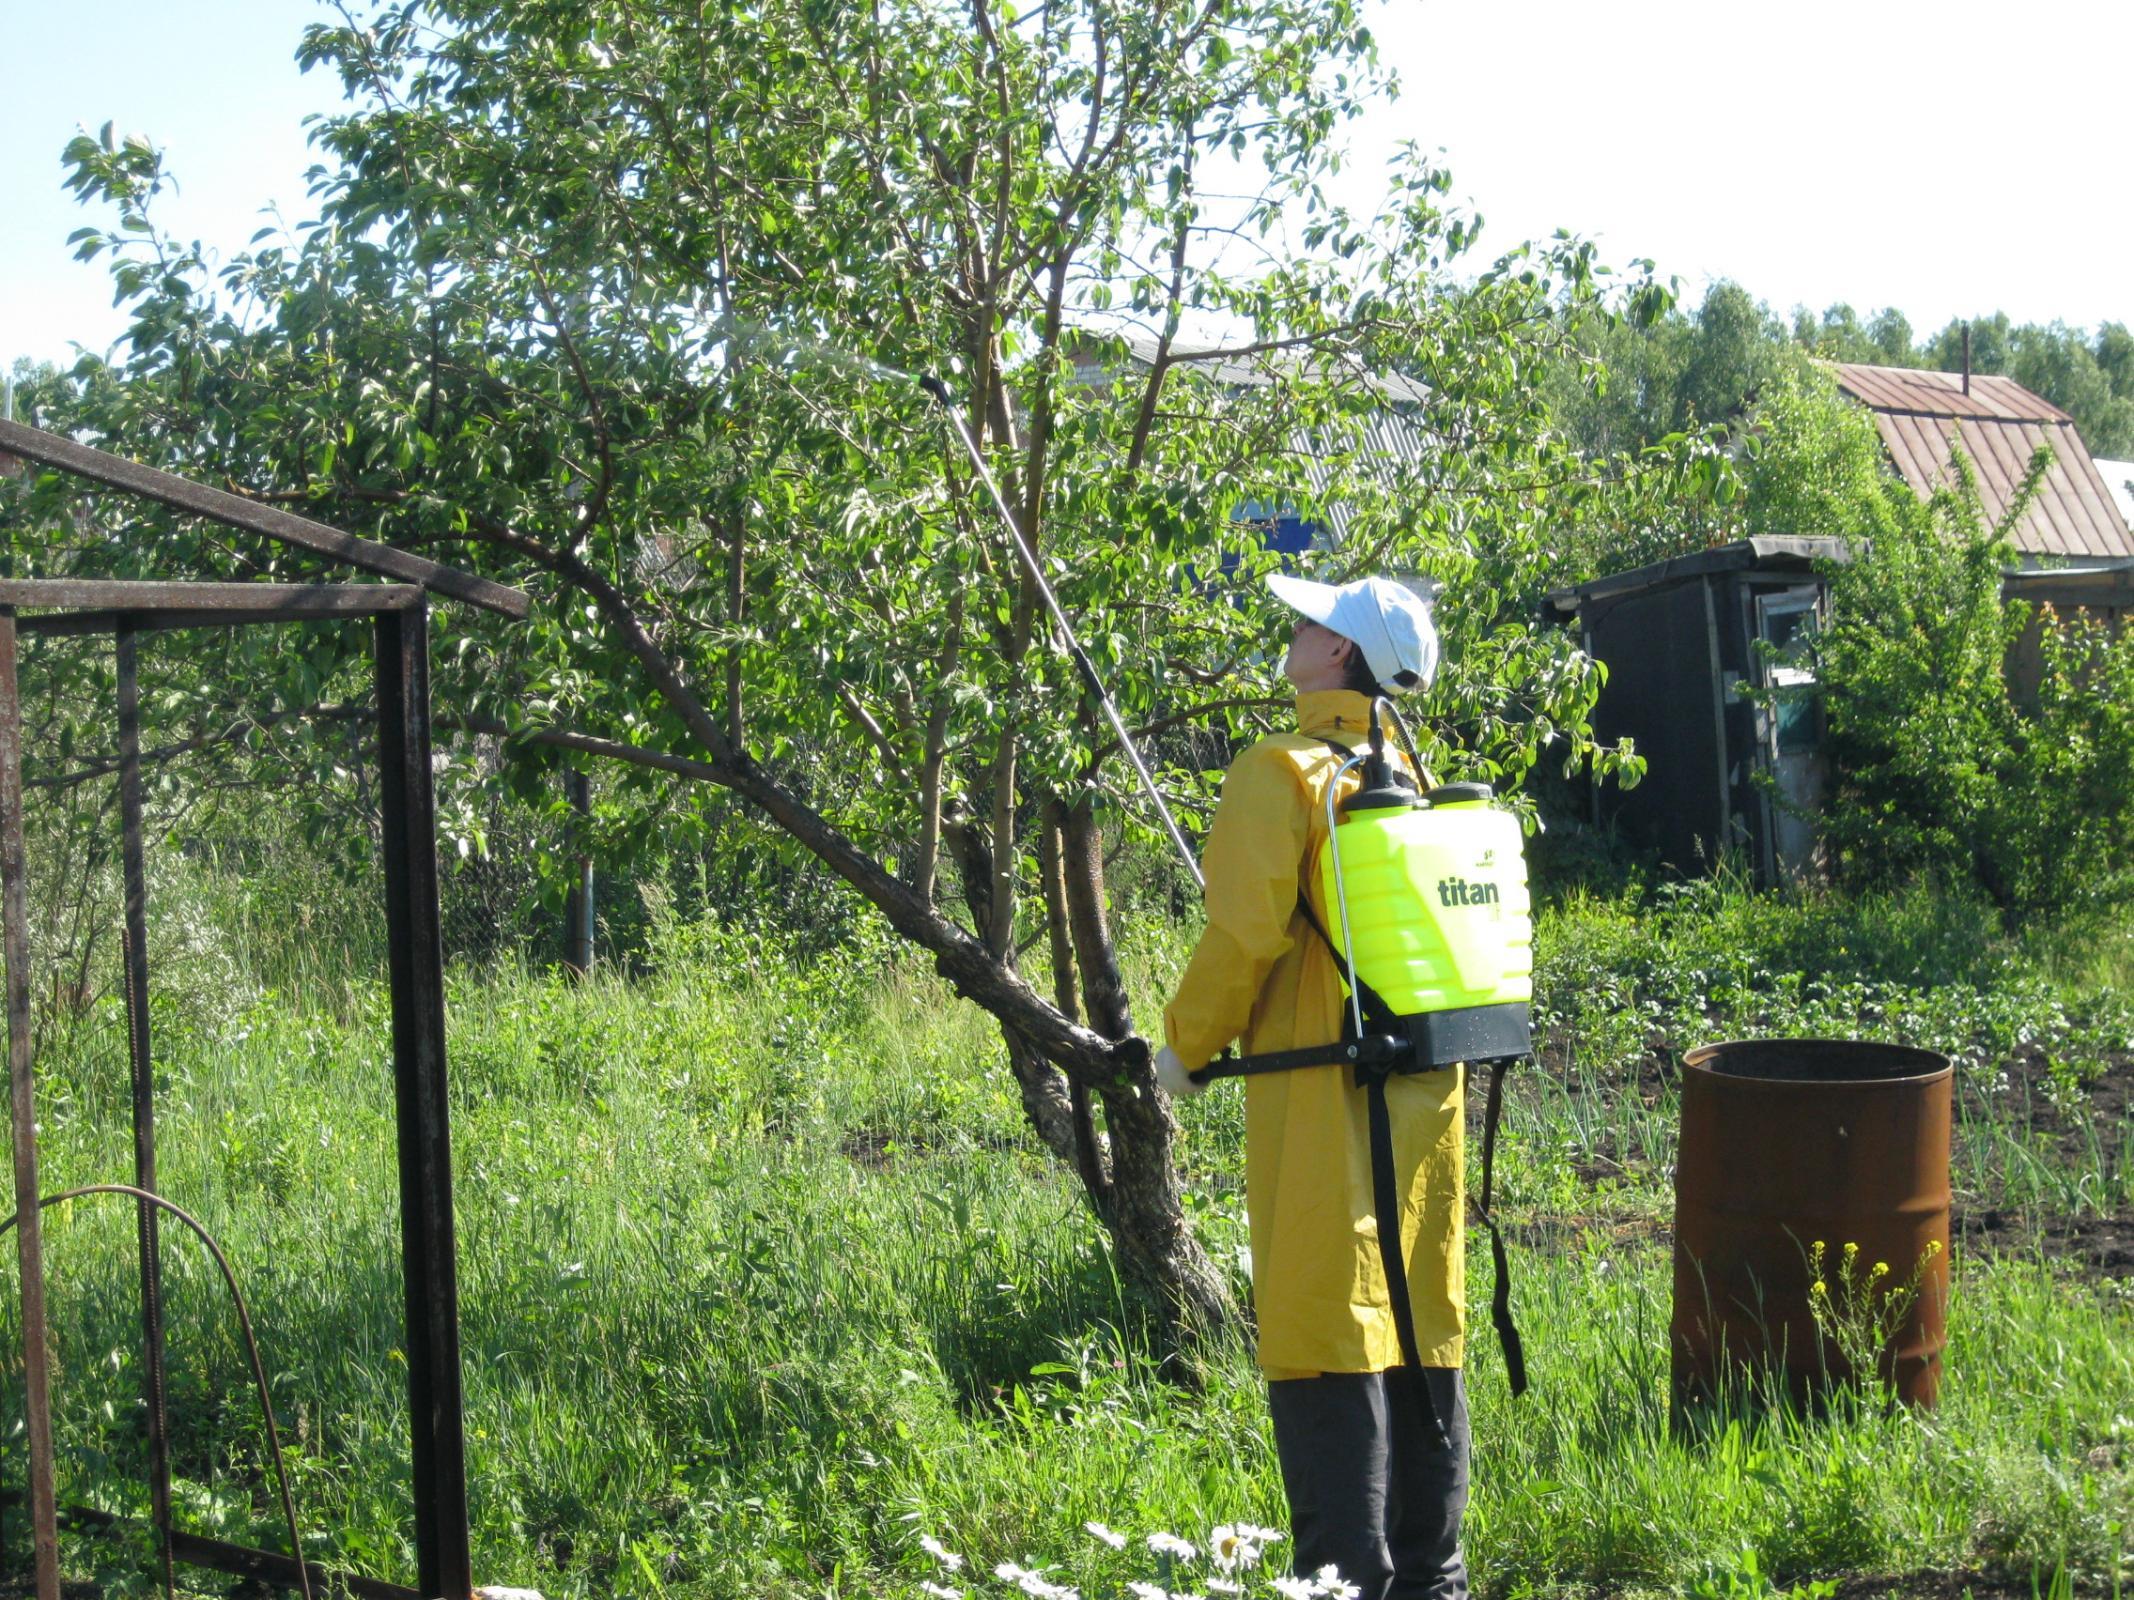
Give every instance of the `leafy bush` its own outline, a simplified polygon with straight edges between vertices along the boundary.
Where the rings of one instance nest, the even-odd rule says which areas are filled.
[[[1841,400],[1827,375],[1796,371],[1772,395],[1748,469],[1752,526],[1778,531],[1848,535],[1852,560],[1829,568],[1830,617],[1817,643],[1836,783],[1819,823],[1840,875],[1860,886],[1923,876],[1977,882],[2011,928],[2049,915],[2054,922],[2084,921],[2114,902],[2134,879],[2134,775],[2134,644],[2083,613],[2065,615],[2003,597],[2003,573],[2015,558],[2007,537],[2051,460],[2042,448],[2021,491],[1997,524],[1988,523],[1968,462],[1957,453],[1954,484],[1922,502],[1883,468],[1876,431],[1865,413]],[[2028,629],[2036,630],[2043,673],[2035,695],[2020,695],[2010,681],[2009,656]]]
[[[2014,721],[2011,742],[1986,803],[1982,878],[2012,917],[2063,908],[2083,920],[2119,903],[2134,873],[2134,640],[2084,612],[2060,614],[2043,605],[2037,616],[2044,670],[2034,705]],[[2020,614],[2030,609],[2018,602],[2007,609]]]
[[[1887,880],[1926,870],[1974,871],[1991,888],[1983,827],[2016,745],[2017,715],[2005,683],[2005,657],[2021,630],[2021,611],[2001,599],[2002,573],[2009,554],[2000,530],[1986,527],[1967,476],[1958,490],[1939,494],[1912,514],[1893,514],[1850,563],[1830,571],[1830,619],[1821,641],[1823,681],[1838,788],[1824,827],[1840,866],[1858,879]]]
[[[1741,468],[1745,532],[1754,535],[1838,537],[1856,541],[1880,539],[1919,519],[1921,509],[1915,494],[1889,470],[1884,448],[1870,414],[1841,394],[1828,370],[1803,357],[1784,363],[1772,377],[1757,405],[1753,428],[1743,436]]]

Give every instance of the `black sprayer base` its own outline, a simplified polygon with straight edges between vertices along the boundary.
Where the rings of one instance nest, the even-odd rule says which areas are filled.
[[[1442,1067],[1458,1062],[1481,1064],[1524,1057],[1531,1051],[1530,1009],[1528,1002],[1512,1002],[1415,1015],[1401,1019],[1416,1053],[1419,1068]]]

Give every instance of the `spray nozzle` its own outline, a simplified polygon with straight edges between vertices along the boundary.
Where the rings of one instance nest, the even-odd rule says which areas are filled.
[[[949,391],[943,380],[934,374],[919,374],[914,381],[945,408],[953,408],[953,402]]]

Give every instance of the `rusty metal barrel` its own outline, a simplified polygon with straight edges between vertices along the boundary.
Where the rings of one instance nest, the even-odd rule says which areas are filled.
[[[1931,1408],[1938,1392],[1948,1290],[1952,1073],[1948,1058],[1925,1050],[1870,1042],[1803,1039],[1718,1043],[1691,1050],[1683,1059],[1671,1332],[1676,1415],[1749,1383],[1775,1382],[1798,1407],[1816,1406],[1832,1384],[1857,1381],[1870,1357],[1883,1383],[1907,1404]]]

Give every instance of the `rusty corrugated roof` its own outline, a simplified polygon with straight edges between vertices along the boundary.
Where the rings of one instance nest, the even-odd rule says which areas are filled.
[[[1968,395],[1957,373],[1833,362],[1832,367],[1840,387],[1869,407],[1890,457],[1905,481],[1923,496],[1948,483],[1952,436],[1973,464],[1986,514],[1996,521],[2006,512],[2039,444],[2050,443],[2056,456],[2034,502],[2013,531],[2015,547],[2024,554],[2058,556],[2134,556],[2134,537],[2068,415],[2006,376],[1973,374]]]

